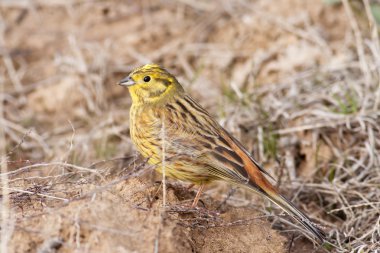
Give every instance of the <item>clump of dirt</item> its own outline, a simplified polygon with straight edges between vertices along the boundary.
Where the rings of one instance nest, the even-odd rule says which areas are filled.
[[[285,245],[287,240],[274,231],[266,221],[261,219],[260,213],[251,211],[253,209],[241,208],[234,208],[230,207],[227,212],[221,215],[221,217],[226,226],[204,229],[199,227],[191,232],[193,239],[196,242],[195,247],[195,252],[276,252],[286,252]],[[255,219],[255,216],[260,218]]]
[[[10,242],[10,252],[53,252],[58,249],[62,252],[135,252],[189,252],[256,252],[284,252],[285,243],[286,239],[275,231],[271,229],[271,225],[254,210],[246,208],[229,207],[221,214],[213,210],[218,204],[208,198],[203,202],[208,208],[200,207],[193,209],[179,200],[194,195],[177,184],[168,186],[166,204],[166,208],[162,208],[162,188],[160,184],[149,184],[137,178],[132,179],[109,185],[100,191],[95,185],[87,184],[81,186],[82,195],[87,196],[67,203],[55,202],[47,207],[42,199],[40,206],[33,201],[19,209],[14,218],[17,225]]]

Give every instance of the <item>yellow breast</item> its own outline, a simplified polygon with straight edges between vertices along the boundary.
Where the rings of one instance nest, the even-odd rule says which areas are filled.
[[[149,108],[143,108],[135,106],[132,106],[130,113],[130,132],[132,140],[138,150],[145,158],[149,158],[149,163],[153,164],[159,162],[161,157],[161,143],[160,132],[162,127],[161,120],[157,114],[153,109]]]

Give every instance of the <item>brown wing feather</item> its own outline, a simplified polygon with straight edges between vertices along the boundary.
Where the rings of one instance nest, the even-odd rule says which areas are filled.
[[[243,146],[243,145],[232,136],[225,130],[196,102],[189,96],[184,97],[176,100],[166,106],[178,122],[174,123],[177,133],[172,134],[176,136],[174,143],[184,146],[190,145],[194,142],[205,148],[196,157],[203,157],[211,167],[215,163],[218,169],[231,170],[235,173],[228,172],[231,176],[230,180],[235,180],[243,182],[247,182],[250,178],[262,181],[269,185],[262,173],[270,177],[274,180],[255,160]],[[194,153],[193,148],[188,151]]]
[[[210,169],[210,174],[218,177],[222,175],[221,179],[232,181],[236,183],[246,183],[250,179],[246,170],[243,158],[236,152],[231,144],[233,142],[229,137],[228,139],[220,134],[226,131],[199,105],[189,97],[187,96],[184,98],[176,100],[166,106],[171,115],[171,122],[168,122],[168,135],[170,135],[170,142],[167,146],[174,152],[186,154],[204,162],[205,166]]]

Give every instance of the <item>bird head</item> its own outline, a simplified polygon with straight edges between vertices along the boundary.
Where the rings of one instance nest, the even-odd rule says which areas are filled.
[[[126,77],[119,82],[119,85],[127,86],[131,95],[133,103],[137,103],[152,104],[164,102],[166,101],[175,95],[183,93],[183,89],[182,87],[173,75],[158,65],[156,64],[147,64],[134,70]]]

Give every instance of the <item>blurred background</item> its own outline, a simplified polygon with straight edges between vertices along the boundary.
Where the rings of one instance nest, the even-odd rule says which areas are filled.
[[[379,28],[380,20],[380,1],[349,0],[211,1],[171,0],[153,1],[125,1],[1,0],[0,5],[0,95],[1,215],[1,252],[306,252],[376,252],[380,247],[380,92],[379,88],[380,62]],[[332,245],[318,247],[306,239],[303,229],[267,202],[242,190],[223,184],[210,185],[203,198],[204,208],[188,213],[183,207],[196,194],[183,183],[170,180],[168,188],[169,207],[162,211],[162,189],[150,167],[138,158],[129,136],[129,109],[131,102],[128,91],[115,84],[136,67],[152,62],[160,64],[176,76],[188,92],[208,110],[220,123],[243,143],[253,155],[277,180],[278,187],[325,230]]]

